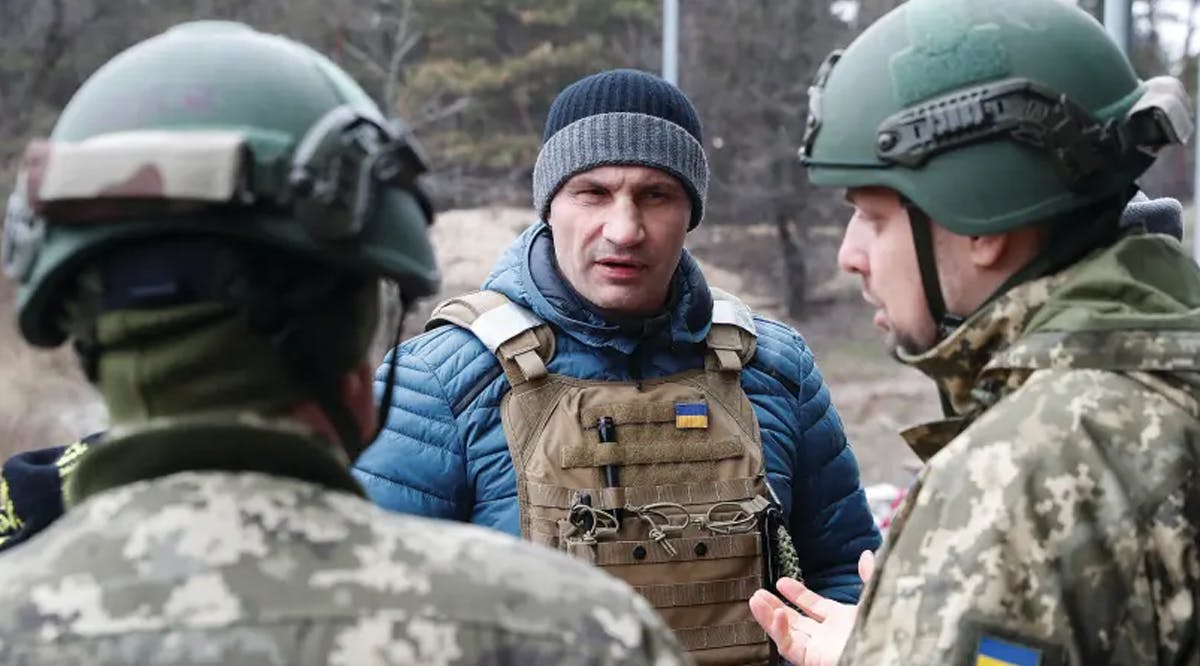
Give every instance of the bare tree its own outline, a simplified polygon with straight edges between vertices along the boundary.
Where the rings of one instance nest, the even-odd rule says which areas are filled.
[[[1200,0],[1191,0],[1186,16],[1185,31],[1179,53],[1175,60],[1175,65],[1173,69],[1177,76],[1182,76],[1185,71],[1187,62],[1190,56],[1189,50],[1194,36],[1196,22],[1200,16],[1198,16],[1200,8]]]
[[[820,1],[733,3],[716,0],[694,0],[684,5],[685,38],[688,50],[682,82],[697,104],[706,127],[712,173],[710,188],[710,219],[729,224],[768,222],[777,228],[782,266],[778,292],[791,317],[804,315],[812,262],[816,256],[806,241],[807,226],[832,215],[832,195],[809,187],[796,153],[803,139],[807,110],[807,91],[814,73],[831,49],[849,39],[849,27],[833,14],[829,5]]]
[[[378,99],[382,107],[391,110],[398,101],[397,88],[400,82],[403,65],[409,60],[421,39],[421,33],[415,28],[413,18],[413,4],[411,0],[402,0],[398,3],[386,0],[365,16],[364,25],[357,27],[350,38],[344,40],[341,45],[346,54],[362,65],[368,75],[378,82]]]
[[[89,1],[71,2],[64,0],[6,0],[0,13],[0,105],[0,175],[8,176],[13,158],[20,153],[26,134],[48,128],[48,111],[61,105],[77,84],[73,76],[64,76],[64,72],[70,69],[71,50],[77,46],[90,23],[103,20],[112,10],[112,5]]]

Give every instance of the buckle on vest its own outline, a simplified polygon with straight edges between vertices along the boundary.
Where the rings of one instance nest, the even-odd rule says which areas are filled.
[[[584,544],[595,544],[599,538],[614,535],[620,530],[620,522],[612,513],[592,507],[590,495],[583,493],[576,500],[569,510],[568,519],[573,528],[566,538],[578,537]]]
[[[636,516],[648,526],[648,537],[660,545],[670,557],[675,557],[679,552],[669,540],[671,536],[679,536],[692,523],[693,518],[682,505],[674,503],[653,503],[640,506],[626,505],[625,510]]]

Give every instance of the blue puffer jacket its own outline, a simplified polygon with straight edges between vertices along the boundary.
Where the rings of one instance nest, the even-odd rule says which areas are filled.
[[[392,510],[485,525],[516,535],[520,528],[514,470],[502,428],[499,404],[508,387],[496,358],[468,331],[448,325],[414,338],[398,348],[397,384],[388,420],[378,440],[356,461],[354,473],[375,502]],[[760,422],[769,482],[783,502],[808,586],[841,602],[856,602],[861,589],[855,564],[862,549],[877,549],[881,542],[860,486],[858,467],[813,357],[796,331],[775,321],[757,317],[757,355],[742,373],[742,383]],[[540,223],[525,231],[509,248],[483,286],[525,306],[555,328],[557,349],[548,371],[581,378],[619,381],[662,376],[701,366],[712,307],[710,291],[695,261],[685,252],[674,280],[672,307],[634,332],[606,322],[564,283],[555,266],[548,228]],[[376,378],[380,384],[389,365],[385,362]]]

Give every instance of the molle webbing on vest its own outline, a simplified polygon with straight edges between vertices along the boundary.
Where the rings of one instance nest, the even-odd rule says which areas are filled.
[[[653,442],[628,442],[622,441],[612,444],[585,442],[572,442],[564,444],[561,457],[561,465],[565,468],[597,467],[610,464],[618,465],[713,461],[740,456],[746,447],[741,438],[716,441],[689,441],[690,437],[661,438]]]
[[[661,547],[654,540],[609,542],[590,544],[582,543],[569,545],[566,550],[573,556],[599,566],[618,565],[640,565],[669,562],[680,562],[709,561],[730,558],[757,557],[761,555],[761,540],[757,532],[724,538],[714,537],[673,538],[672,543],[677,552],[673,555]]]
[[[766,641],[767,637],[762,628],[754,621],[682,630],[678,630],[674,633],[684,649],[690,652],[734,646],[747,646]]]
[[[586,407],[580,410],[580,426],[586,431],[596,432],[598,419],[603,416],[607,416],[611,418],[616,426],[632,424],[673,424],[676,418],[675,411],[675,402],[669,403],[641,403],[614,405],[606,404]],[[683,399],[690,401],[698,401],[704,398],[697,392],[693,397]]]
[[[527,492],[531,503],[539,505],[563,509],[569,509],[576,504],[581,496],[586,494],[592,499],[592,507],[603,510],[619,509],[629,505],[642,505],[660,503],[673,503],[685,505],[713,504],[732,501],[747,497],[753,497],[762,479],[749,478],[722,480],[714,482],[651,486],[605,488],[598,487],[577,489],[546,484],[531,483],[527,485]]]
[[[769,534],[773,506],[765,479],[761,438],[755,412],[741,387],[740,373],[755,353],[755,326],[749,308],[716,290],[704,367],[639,382],[600,382],[547,373],[555,339],[551,327],[499,295],[480,292],[448,301],[437,307],[428,327],[449,323],[470,330],[496,355],[512,387],[501,401],[502,422],[514,467],[522,537],[589,562],[632,584],[659,612],[700,666],[768,664],[772,653],[765,634],[752,619],[747,602],[752,593],[780,575],[767,567],[781,558],[766,557],[775,540]],[[599,435],[603,419],[606,437]]]
[[[763,587],[762,576],[755,575],[742,578],[722,580],[696,584],[690,583],[683,583],[635,586],[635,590],[657,608],[672,608],[681,606],[702,605],[725,602],[735,602],[749,598],[754,592]]]

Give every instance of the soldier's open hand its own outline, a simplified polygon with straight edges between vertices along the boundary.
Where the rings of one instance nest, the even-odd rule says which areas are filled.
[[[784,577],[777,582],[777,591],[802,612],[788,607],[776,596],[765,590],[757,591],[749,602],[754,617],[777,645],[780,655],[796,666],[831,666],[836,664],[849,637],[857,610],[857,605],[845,604],[828,599],[809,589],[800,581]],[[865,550],[860,557],[858,568],[864,586],[874,571],[874,554]]]

